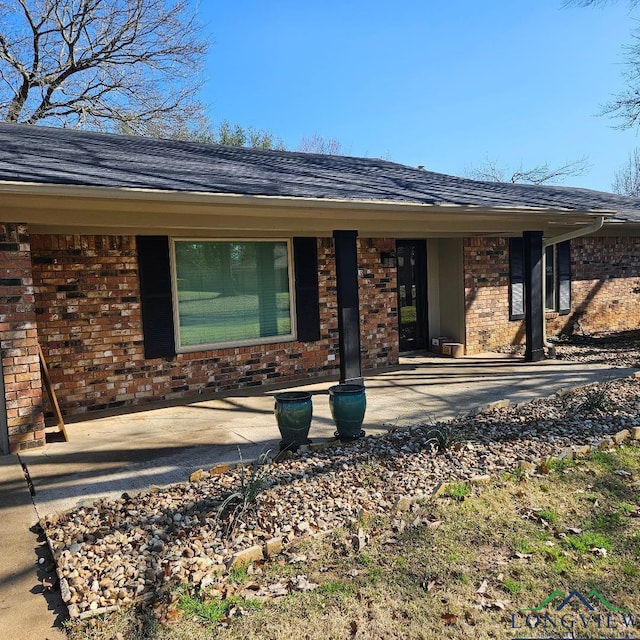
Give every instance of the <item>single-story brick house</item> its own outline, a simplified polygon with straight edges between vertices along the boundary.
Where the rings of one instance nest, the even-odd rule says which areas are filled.
[[[577,321],[585,331],[637,328],[640,320],[640,201],[576,188],[487,183],[438,174],[381,160],[228,147],[0,123],[0,319],[4,407],[0,405],[0,444],[4,453],[44,443],[43,392],[38,347],[42,348],[63,413],[69,416],[163,400],[339,373],[342,380],[359,378],[362,371],[396,364],[401,351],[425,349],[433,337],[446,336],[464,345],[468,354],[526,341],[528,360],[544,358],[544,336],[571,330]]]

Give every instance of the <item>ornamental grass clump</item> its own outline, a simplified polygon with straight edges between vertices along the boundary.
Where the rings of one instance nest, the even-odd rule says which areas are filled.
[[[424,427],[428,444],[433,444],[439,453],[443,453],[447,451],[457,444],[461,443],[464,439],[464,434],[463,430],[459,424],[453,421],[441,422]]]
[[[249,516],[255,513],[257,507],[259,495],[274,483],[270,476],[268,452],[260,455],[257,460],[249,464],[243,464],[241,454],[238,469],[238,487],[225,498],[218,508],[218,517],[224,524],[224,528],[227,538],[232,537],[242,523],[246,523]]]
[[[610,395],[610,382],[604,382],[587,389],[584,398],[579,407],[588,412],[605,411],[611,407],[612,403]]]

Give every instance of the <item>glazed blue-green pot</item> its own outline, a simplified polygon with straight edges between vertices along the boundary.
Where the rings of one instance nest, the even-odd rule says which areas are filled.
[[[329,388],[329,401],[331,413],[337,427],[337,436],[342,439],[354,439],[364,435],[361,429],[366,409],[366,398],[364,385],[356,384],[339,384]]]
[[[312,417],[312,407],[311,392],[283,392],[275,395],[275,406],[274,411],[282,439],[280,446],[281,451],[287,449],[295,451],[300,446],[309,442],[308,436]]]

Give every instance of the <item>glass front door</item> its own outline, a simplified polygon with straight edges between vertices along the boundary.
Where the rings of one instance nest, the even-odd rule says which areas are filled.
[[[426,240],[396,240],[399,323],[399,342],[400,352],[427,349],[427,307],[426,284]]]

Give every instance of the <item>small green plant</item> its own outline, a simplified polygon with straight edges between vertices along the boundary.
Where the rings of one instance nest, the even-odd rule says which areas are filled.
[[[550,510],[545,509],[541,509],[537,515],[542,519],[548,523],[553,524],[557,523],[559,517],[558,514]]]
[[[324,594],[329,595],[337,595],[350,593],[352,591],[352,587],[340,580],[333,580],[325,583],[319,587],[318,591]]]
[[[439,453],[444,453],[454,445],[464,440],[464,432],[461,425],[453,421],[440,422],[422,427],[426,430],[427,445],[434,445]]]
[[[553,457],[548,459],[547,463],[549,470],[560,472],[564,471],[564,470],[575,466],[574,461],[570,458],[566,457],[562,458],[557,458]]]
[[[458,501],[462,501],[469,496],[471,490],[469,485],[465,483],[452,483],[447,486],[445,494],[446,495]]]
[[[503,580],[503,584],[506,590],[513,595],[517,595],[522,591],[522,587],[519,582],[510,578],[506,578]]]
[[[369,578],[372,582],[376,582],[382,575],[382,570],[378,567],[373,567],[368,569],[368,576]]]
[[[623,514],[628,515],[634,513],[638,511],[638,507],[635,505],[628,503],[622,502],[617,505],[617,507]]]
[[[510,474],[511,477],[514,482],[525,482],[527,478],[526,471],[523,466],[519,464]]]
[[[236,490],[228,495],[218,508],[218,517],[226,522],[226,536],[231,537],[239,525],[244,522],[249,514],[256,508],[259,495],[273,483],[269,477],[268,452],[261,454],[257,460],[247,465],[243,463],[241,454],[238,449],[240,460],[238,471],[239,484]]]
[[[188,615],[199,618],[207,622],[214,623],[219,622],[228,609],[231,603],[227,600],[214,600],[207,602],[200,600],[189,595],[182,595],[178,603],[178,607]]]
[[[229,578],[230,582],[237,584],[242,583],[247,579],[248,575],[248,565],[242,565],[234,567],[229,570]]]
[[[534,547],[529,541],[522,539],[517,539],[514,543],[514,547],[517,552],[523,554],[528,554],[533,553]]]
[[[574,563],[570,559],[565,556],[558,556],[553,563],[552,568],[555,574],[560,575],[567,573]]]
[[[601,411],[605,411],[611,406],[610,389],[610,382],[603,382],[587,389],[580,407],[588,412]]]

